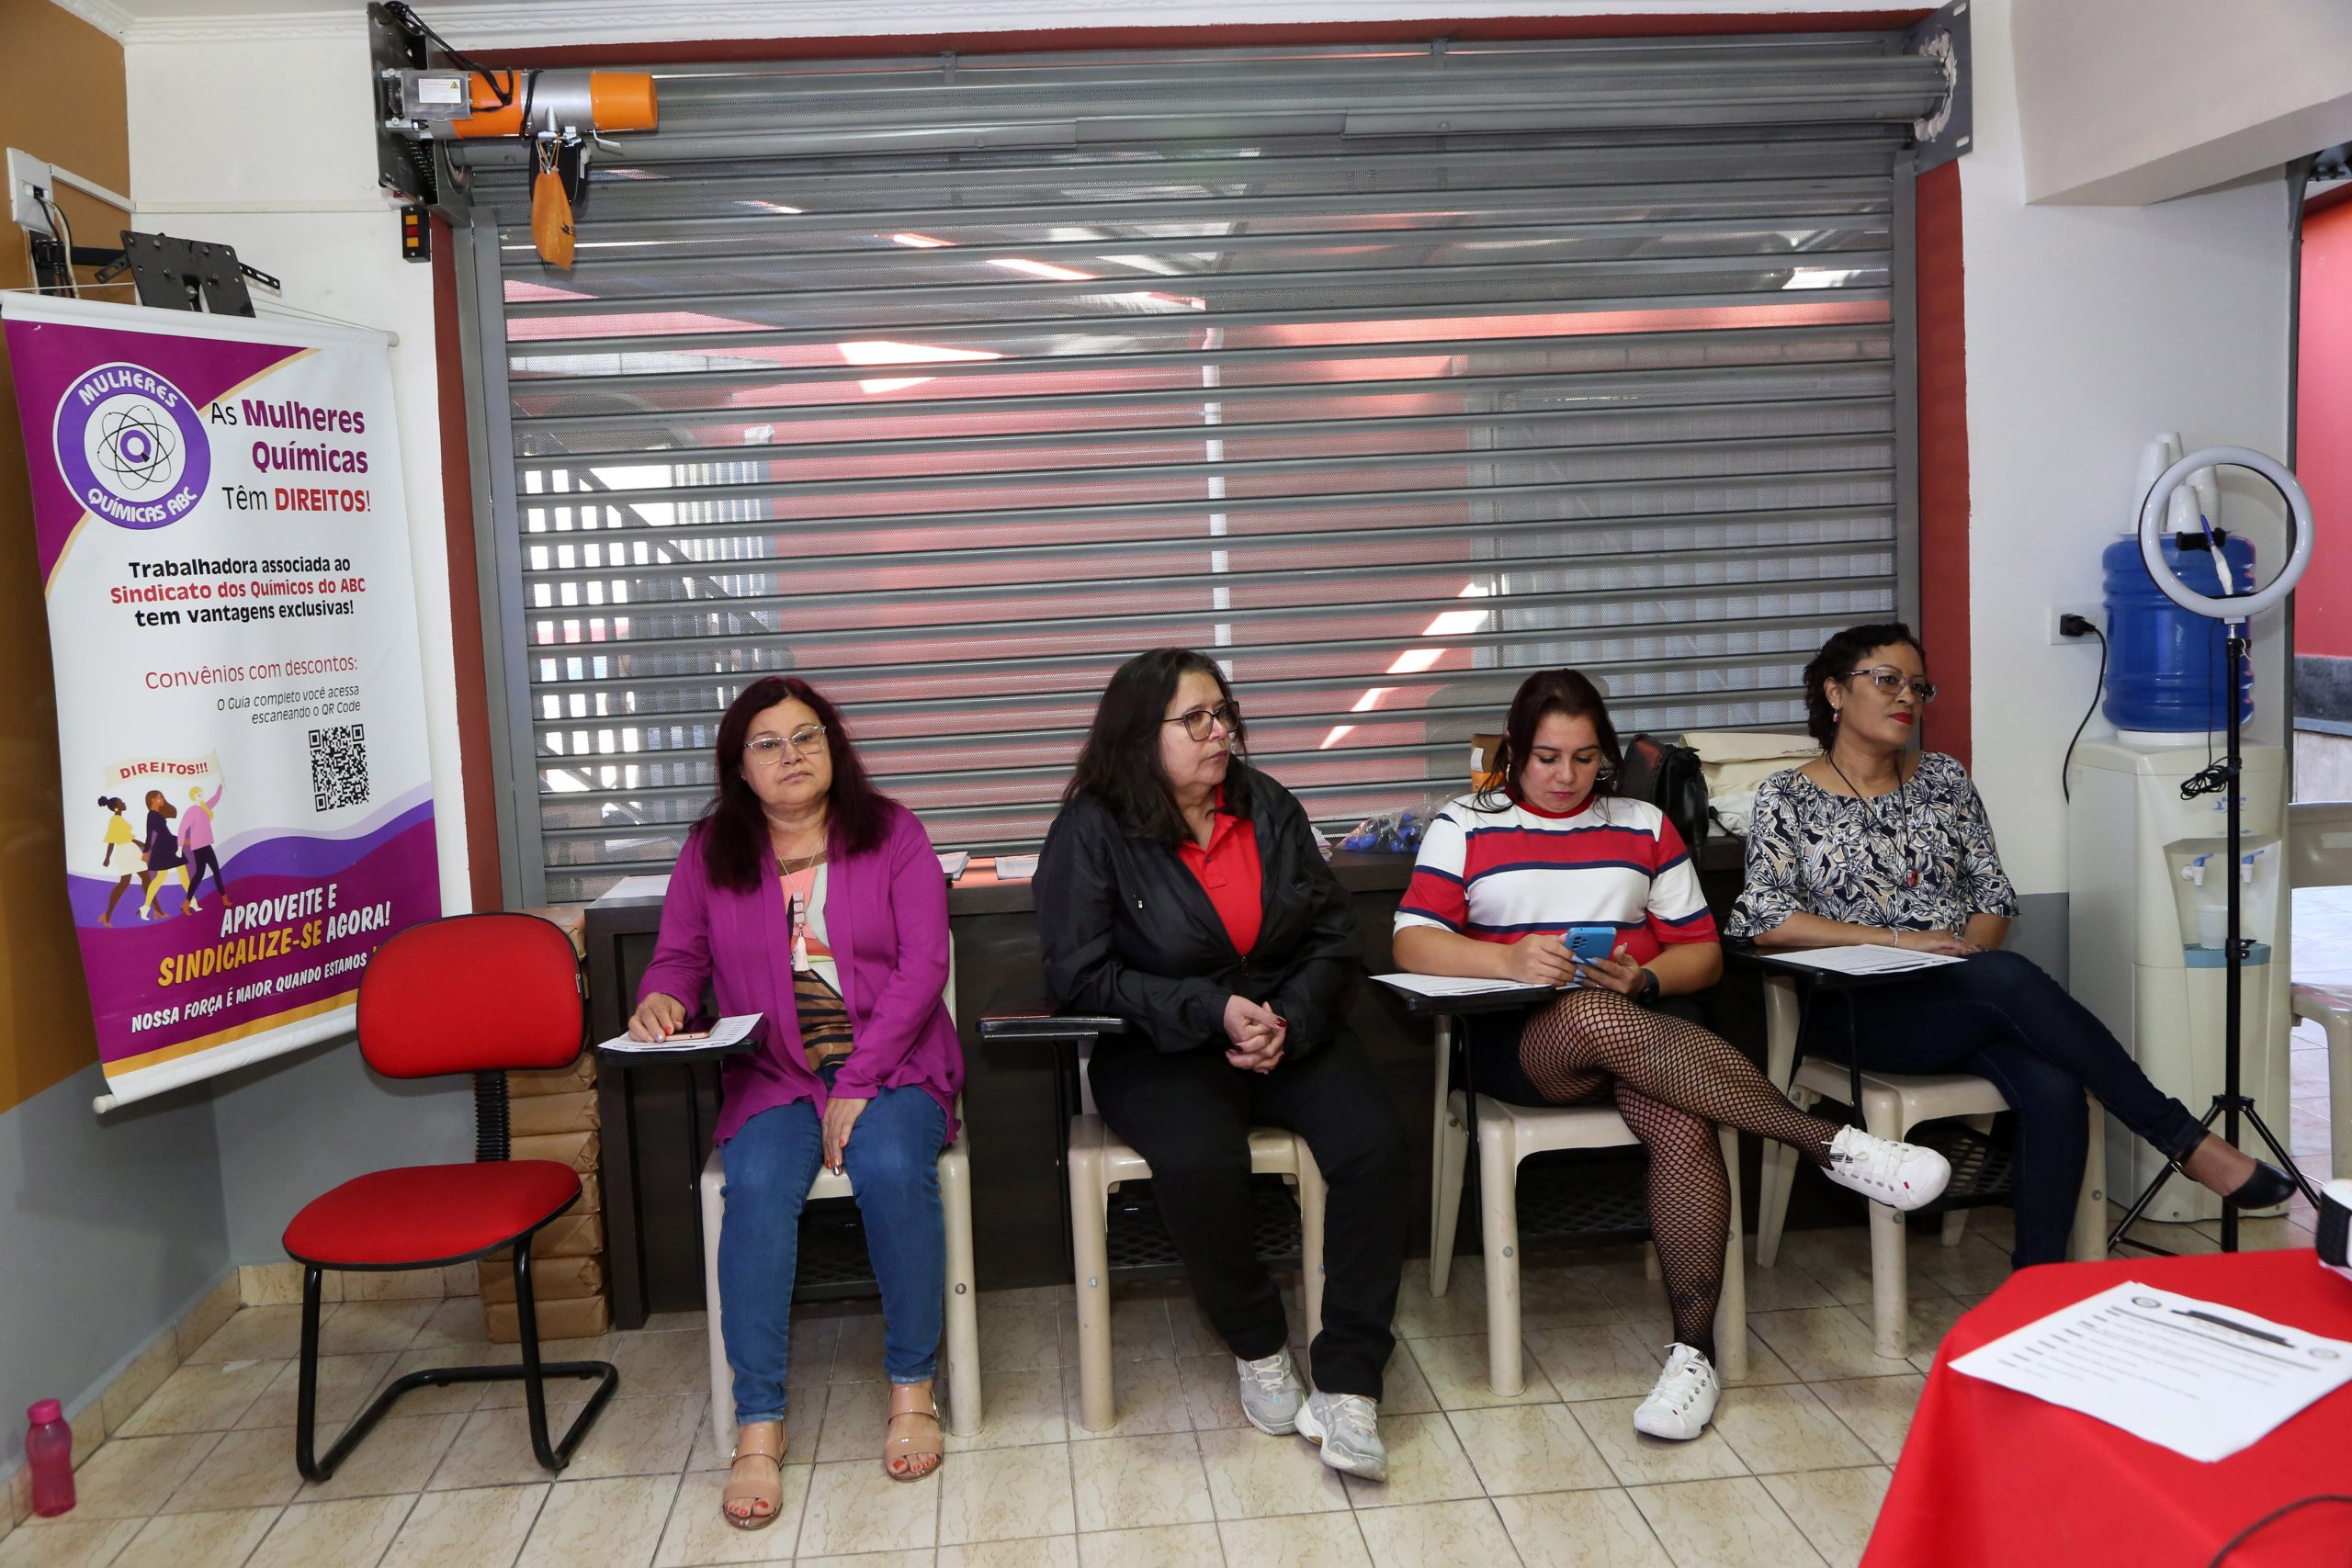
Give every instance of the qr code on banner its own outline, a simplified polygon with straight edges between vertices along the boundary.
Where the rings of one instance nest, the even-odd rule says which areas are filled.
[[[322,812],[365,803],[370,798],[364,725],[355,725],[311,729],[308,735],[314,809]]]

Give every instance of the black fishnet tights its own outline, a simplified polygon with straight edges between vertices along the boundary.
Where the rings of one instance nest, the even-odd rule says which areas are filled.
[[[1648,1201],[1653,1235],[1678,1338],[1714,1359],[1713,1319],[1722,1287],[1731,1196],[1714,1126],[1720,1123],[1790,1145],[1819,1166],[1841,1124],[1800,1112],[1736,1048],[1701,1026],[1641,1006],[1614,993],[1588,988],[1567,994],[1529,1020],[1519,1039],[1520,1062],[1528,1079],[1549,1104],[1578,1104],[1610,1089],[1626,1123],[1649,1149]]]

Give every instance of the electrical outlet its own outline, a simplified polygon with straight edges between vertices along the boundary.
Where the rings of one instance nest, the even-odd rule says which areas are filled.
[[[2074,646],[2097,647],[2098,639],[2087,635],[2073,637],[2066,637],[2060,629],[2060,623],[2064,616],[2071,615],[2080,615],[2103,632],[2105,628],[2104,606],[2097,604],[2079,604],[2050,606],[2046,613],[2046,632],[2050,646]]]
[[[53,177],[49,164],[14,147],[6,149],[6,165],[8,210],[11,220],[30,232],[54,236],[51,220],[33,194],[36,189],[53,190]]]

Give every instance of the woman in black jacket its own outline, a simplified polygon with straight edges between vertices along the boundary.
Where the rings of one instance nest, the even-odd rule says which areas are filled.
[[[1091,1060],[1091,1088],[1106,1123],[1151,1164],[1161,1216],[1188,1269],[1201,1308],[1237,1358],[1243,1414],[1262,1431],[1307,1435],[1331,1467],[1385,1481],[1387,1461],[1374,1425],[1407,1239],[1406,1142],[1392,1105],[1342,1017],[1360,963],[1354,917],[1293,795],[1238,759],[1245,740],[1238,708],[1218,666],[1195,651],[1161,648],[1127,661],[1109,682],[1034,881],[1047,983],[1067,1007],[1125,1018],[1132,1032],[1102,1041]],[[1304,1136],[1328,1183],[1322,1330],[1311,1348],[1316,1390],[1306,1393],[1291,1361],[1283,1301],[1253,1250],[1247,1129],[1253,1123],[1285,1127]]]

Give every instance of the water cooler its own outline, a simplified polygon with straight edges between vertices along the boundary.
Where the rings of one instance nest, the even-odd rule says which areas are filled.
[[[2225,798],[2219,791],[2183,801],[2179,785],[2209,765],[2203,737],[2129,735],[2079,745],[2069,771],[2069,989],[2109,1027],[2154,1083],[2201,1116],[2222,1087],[2225,875],[2240,877],[2243,931],[2256,943],[2243,968],[2243,1084],[2272,1127],[2286,1128],[2290,1113],[2290,897],[2281,855],[2287,786],[2286,757],[2280,747],[2249,745],[2243,755],[2243,832],[2234,866],[2225,837]],[[2127,1204],[2158,1173],[2161,1156],[2109,1117],[2107,1144],[2109,1197]],[[2178,1223],[2219,1216],[2219,1199],[2195,1182],[2177,1179],[2166,1185],[2147,1217]]]

